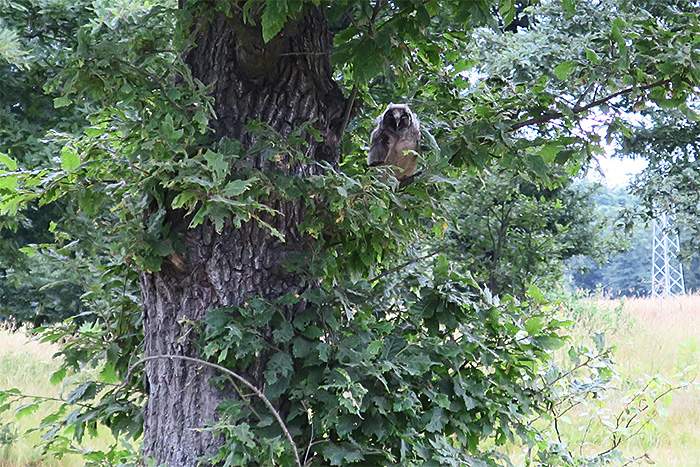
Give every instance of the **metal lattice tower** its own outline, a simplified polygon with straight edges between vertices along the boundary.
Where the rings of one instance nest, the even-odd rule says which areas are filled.
[[[672,225],[673,220],[667,213],[663,213],[653,222],[652,259],[652,297],[662,298],[685,293],[682,265],[679,260],[680,244],[678,233]]]

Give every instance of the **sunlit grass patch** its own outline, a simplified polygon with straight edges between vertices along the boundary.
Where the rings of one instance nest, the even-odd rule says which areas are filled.
[[[682,385],[684,381],[697,382],[698,367],[700,363],[700,296],[690,295],[665,299],[629,299],[619,300],[597,299],[585,299],[574,301],[572,308],[575,323],[572,329],[575,338],[584,339],[586,335],[599,330],[605,331],[608,342],[616,347],[614,358],[619,374],[618,391],[612,392],[606,406],[614,409],[624,409],[623,393],[632,389],[637,381],[643,382],[656,375],[663,379]],[[659,412],[652,422],[624,444],[621,448],[631,456],[636,457],[649,456],[645,459],[661,467],[682,466],[700,466],[700,390],[696,384],[689,384],[686,388],[673,391],[665,401],[660,401]],[[588,438],[590,449],[604,449],[609,440],[594,436]]]
[[[68,454],[61,459],[43,453],[40,427],[42,420],[59,406],[61,402],[48,400],[61,397],[61,386],[50,384],[50,376],[60,367],[60,362],[53,357],[59,347],[29,339],[24,331],[10,332],[6,330],[0,330],[0,390],[17,389],[23,394],[47,399],[35,411],[16,417],[13,412],[22,404],[14,404],[13,410],[0,414],[0,467],[39,466],[83,466],[85,462],[80,455]],[[111,442],[111,436],[107,429],[102,429],[97,439],[87,440],[86,445],[103,448]],[[29,403],[32,399],[25,399],[24,403]]]

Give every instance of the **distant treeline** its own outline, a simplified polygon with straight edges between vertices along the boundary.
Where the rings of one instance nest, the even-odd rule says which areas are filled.
[[[625,211],[630,211],[639,205],[637,198],[629,193],[626,188],[612,188],[601,186],[591,195],[598,215],[605,219],[607,226],[605,234],[606,242],[600,247],[605,250],[602,262],[587,256],[578,256],[569,260],[569,279],[573,287],[590,291],[598,291],[613,297],[642,297],[649,296],[651,292],[651,268],[652,226],[639,221],[626,231],[621,218]],[[682,251],[684,276],[686,291],[700,290],[700,259],[697,252]],[[684,232],[680,231],[682,249],[691,242],[684,241]]]

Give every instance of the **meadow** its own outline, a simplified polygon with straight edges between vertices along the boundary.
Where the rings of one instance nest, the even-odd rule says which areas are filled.
[[[60,385],[52,385],[49,381],[51,376],[59,367],[59,362],[53,358],[58,347],[29,339],[24,331],[12,332],[0,329],[0,389],[17,388],[24,394],[50,399],[61,397],[62,389]],[[41,441],[41,431],[37,430],[25,433],[29,429],[39,427],[42,421],[60,402],[48,400],[35,411],[17,418],[13,416],[12,412],[0,414],[0,467],[59,467],[83,466],[85,462],[80,454],[67,454],[60,459],[42,454]],[[100,431],[99,439],[89,440],[81,447],[76,446],[77,450],[87,452],[94,447],[106,447],[112,438],[107,429]]]
[[[635,316],[642,325],[644,340],[639,341],[627,336],[621,345],[618,361],[625,366],[624,371],[633,376],[639,375],[642,371],[667,375],[686,369],[689,377],[696,378],[700,361],[700,300],[694,299],[679,298],[666,302],[659,301],[656,307],[646,307],[642,301],[636,300],[630,303],[630,309],[635,311]],[[650,437],[649,451],[659,466],[700,466],[700,390],[696,383],[684,391],[680,391],[674,395],[668,410],[668,416],[660,421],[658,430]],[[634,363],[636,354],[646,354],[645,365],[637,367]]]
[[[570,298],[562,300],[561,311],[573,318],[572,343],[585,342],[595,332],[604,331],[608,343],[614,346],[617,373],[605,404],[611,415],[625,408],[626,400],[636,387],[644,387],[654,383],[657,378],[684,386],[659,400],[652,421],[644,425],[620,447],[627,454],[637,459],[633,465],[652,463],[659,467],[700,467],[700,389],[694,381],[700,361],[700,296],[686,296],[662,300],[642,299],[610,300],[598,298]],[[15,387],[28,394],[50,398],[60,396],[62,387],[49,384],[50,375],[59,367],[53,357],[56,347],[30,340],[21,332],[16,333],[0,330],[0,389]],[[39,431],[23,434],[27,428],[38,426],[42,418],[51,411],[50,401],[47,406],[17,419],[6,413],[0,416],[0,467],[39,466],[77,466],[85,464],[79,455],[70,455],[60,459],[42,455]],[[583,452],[602,452],[610,443],[609,431],[610,417],[597,413],[599,426],[582,431],[583,422],[594,415],[591,410],[578,407],[566,416],[570,423],[562,423],[560,435]],[[90,441],[104,447],[109,442],[109,435],[105,430],[98,439]]]
[[[657,386],[656,394],[663,393],[669,387],[677,388],[655,402],[655,408],[639,415],[636,421],[649,417],[649,423],[638,423],[638,429],[630,430],[631,437],[620,446],[621,451],[636,460],[629,465],[642,465],[653,464],[659,467],[700,467],[700,389],[697,378],[700,361],[700,296],[690,295],[663,299],[626,299],[622,300],[580,299],[566,303],[572,316],[576,321],[573,327],[573,339],[583,341],[595,331],[604,331],[608,343],[613,345],[616,375],[611,384],[616,389],[609,391],[605,402],[609,419],[602,415],[598,433],[589,434],[586,445],[581,448],[586,452],[600,452],[609,447],[616,415],[624,411],[632,397],[639,396],[637,407],[648,405],[641,393]],[[572,432],[585,424],[573,419],[570,427],[562,427],[571,439],[581,439],[581,434]],[[581,410],[570,417],[590,418],[592,411]]]

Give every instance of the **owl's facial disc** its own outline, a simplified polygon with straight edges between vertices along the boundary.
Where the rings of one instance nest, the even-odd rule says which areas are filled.
[[[392,112],[393,118],[393,122],[395,126],[394,129],[398,131],[398,130],[407,128],[410,123],[410,119],[408,115],[404,111],[400,109],[393,109]]]

